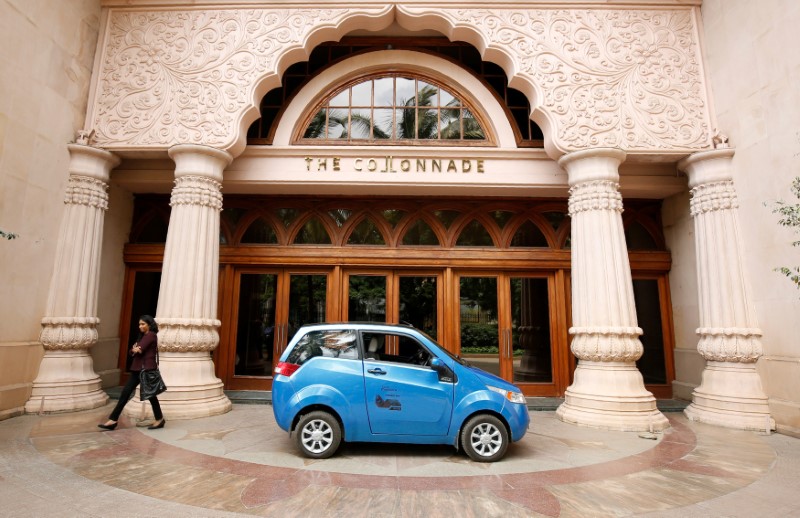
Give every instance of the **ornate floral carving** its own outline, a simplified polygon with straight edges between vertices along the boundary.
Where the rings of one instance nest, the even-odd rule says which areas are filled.
[[[103,52],[93,116],[96,144],[109,148],[138,146],[166,147],[176,143],[197,143],[225,148],[238,134],[238,124],[244,110],[251,105],[255,85],[270,73],[274,73],[283,54],[304,44],[310,33],[319,27],[336,25],[353,13],[351,9],[240,9],[222,10],[204,9],[180,11],[140,11],[110,10],[106,46]],[[359,9],[360,14],[382,10]]]
[[[701,336],[698,345],[698,351],[702,357],[709,361],[744,363],[755,363],[763,352],[760,339],[763,333],[757,328],[732,328],[698,328],[697,333]]]
[[[108,210],[108,185],[104,182],[94,178],[84,176],[72,175],[69,178],[65,196],[65,204],[83,205],[103,210]]]
[[[99,323],[99,319],[95,317],[44,317],[42,321],[42,330],[40,334],[40,340],[45,350],[72,350],[87,349],[97,342],[98,334],[96,327]]]
[[[445,18],[451,26],[466,27],[479,32],[488,47],[499,50],[513,59],[518,75],[536,86],[542,98],[536,100],[535,107],[545,112],[555,129],[554,142],[566,151],[595,147],[616,147],[628,150],[699,149],[710,147],[709,117],[692,12],[688,9],[658,10],[628,9],[446,9],[415,7],[398,7],[414,17],[432,16]]]
[[[222,323],[218,320],[214,319],[182,318],[165,318],[159,317],[157,321],[160,327],[159,336],[159,349],[168,352],[189,352],[212,351],[216,348],[219,342],[218,329]]]
[[[700,214],[712,211],[734,209],[738,207],[738,200],[732,180],[726,180],[724,181],[714,182],[697,186],[691,190],[690,212],[692,216],[696,216]]]
[[[586,182],[575,186],[570,189],[569,208],[570,215],[573,216],[581,212],[593,210],[612,210],[621,213],[623,212],[623,206],[621,194],[619,192],[619,185],[615,182],[603,180]]]
[[[638,327],[572,327],[568,332],[574,336],[571,345],[571,350],[576,357],[582,360],[602,362],[629,362],[638,360],[643,355],[643,347],[638,337],[644,332]]]
[[[188,175],[179,177],[175,181],[175,188],[173,189],[170,204],[171,206],[182,205],[195,205],[204,206],[221,211],[223,203],[223,197],[221,193],[221,183],[207,177]]]

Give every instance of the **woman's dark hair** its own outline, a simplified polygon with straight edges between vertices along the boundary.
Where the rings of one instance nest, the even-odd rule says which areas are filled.
[[[152,316],[148,315],[143,315],[139,317],[139,320],[145,322],[148,326],[150,331],[154,333],[158,333],[158,328],[157,324]]]

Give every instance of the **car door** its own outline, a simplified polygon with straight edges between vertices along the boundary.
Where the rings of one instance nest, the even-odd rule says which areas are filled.
[[[448,434],[453,407],[454,385],[449,381],[440,381],[437,373],[428,365],[432,355],[417,339],[409,335],[380,332],[363,332],[365,392],[367,411],[371,432],[375,434],[441,436]]]

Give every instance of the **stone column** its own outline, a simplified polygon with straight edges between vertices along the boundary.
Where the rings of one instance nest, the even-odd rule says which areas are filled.
[[[643,333],[637,322],[630,268],[621,215],[623,209],[619,186],[618,165],[627,157],[623,151],[615,149],[593,149],[574,152],[561,158],[559,164],[567,170],[570,188],[569,210],[571,218],[572,306],[571,350],[578,360],[573,383],[566,391],[565,402],[557,409],[557,417],[566,422],[607,429],[629,431],[663,430],[669,426],[667,419],[658,411],[654,396],[644,388],[643,379],[634,362],[644,353],[638,337]]]
[[[690,209],[694,222],[697,263],[699,306],[698,352],[707,361],[700,386],[693,392],[693,403],[684,411],[689,419],[732,428],[766,431],[776,428],[755,365],[762,353],[761,334],[752,308],[749,304],[742,262],[737,211],[738,204],[732,178],[731,162],[735,151],[731,148],[722,148],[696,153],[679,162],[679,168],[687,173],[692,196]]]
[[[25,407],[27,413],[75,411],[95,408],[106,404],[108,397],[102,389],[101,379],[94,371],[89,349],[98,339],[97,299],[104,218],[108,205],[107,190],[110,170],[121,162],[119,158],[109,152],[83,144],[69,144],[69,176],[65,199],[66,208],[61,223],[47,305],[40,336],[44,351],[38,374],[33,383],[31,396]]]
[[[192,418],[222,414],[231,409],[231,403],[223,391],[223,382],[215,376],[211,353],[219,344],[217,311],[218,295],[220,212],[222,208],[221,183],[224,169],[232,160],[231,155],[222,150],[200,145],[176,145],[169,149],[169,156],[176,162],[175,183],[171,198],[171,212],[163,262],[156,320],[159,327],[158,337],[160,369],[168,390],[158,397],[166,418]],[[146,414],[153,415],[149,404],[141,405],[137,396],[126,408],[126,414],[139,416],[143,409]]]

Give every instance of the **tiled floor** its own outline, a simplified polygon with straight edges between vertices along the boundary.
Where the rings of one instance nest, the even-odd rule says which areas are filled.
[[[645,434],[603,431],[563,424],[550,412],[532,412],[532,428],[523,440],[513,445],[502,463],[478,464],[449,447],[378,445],[347,445],[332,459],[311,460],[300,457],[288,436],[275,425],[269,405],[237,405],[226,415],[192,420],[171,420],[163,430],[146,430],[125,419],[114,432],[99,432],[95,425],[103,420],[110,408],[63,415],[19,417],[0,422],[0,516],[230,516],[237,514],[289,517],[398,517],[659,516],[800,516],[800,439],[738,431],[688,422],[682,413],[668,413],[673,428],[652,438]]]

